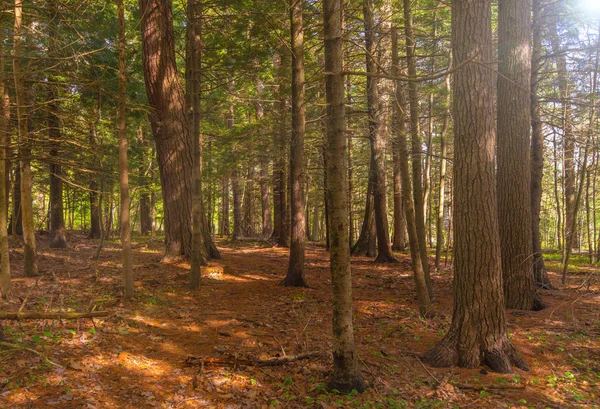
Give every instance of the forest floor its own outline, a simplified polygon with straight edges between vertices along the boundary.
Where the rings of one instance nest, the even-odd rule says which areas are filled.
[[[325,389],[331,367],[331,286],[327,254],[322,246],[308,245],[306,264],[309,289],[278,287],[287,269],[287,249],[273,248],[261,242],[218,243],[224,260],[213,261],[203,271],[202,288],[194,294],[187,289],[188,264],[161,264],[162,241],[136,238],[134,248],[135,299],[124,302],[120,297],[120,252],[117,243],[107,242],[98,260],[92,260],[96,243],[78,234],[69,234],[69,250],[49,250],[47,237],[39,240],[40,279],[22,277],[22,249],[11,248],[11,264],[16,296],[11,302],[0,301],[1,311],[87,311],[94,307],[110,312],[106,318],[68,320],[3,321],[5,341],[20,347],[0,346],[0,408],[455,408],[600,408],[600,272],[585,265],[583,256],[576,256],[567,288],[559,285],[558,262],[549,255],[552,280],[561,289],[541,292],[548,309],[537,312],[507,311],[510,336],[532,369],[528,372],[516,370],[511,375],[495,374],[485,369],[431,368],[417,358],[438,342],[448,329],[452,314],[451,266],[433,274],[436,318],[424,320],[418,316],[409,258],[402,253],[398,264],[379,265],[364,257],[353,258],[355,332],[360,368],[370,387],[364,394],[338,395]],[[306,352],[323,352],[319,355],[282,365],[265,367],[254,365],[258,360]]]

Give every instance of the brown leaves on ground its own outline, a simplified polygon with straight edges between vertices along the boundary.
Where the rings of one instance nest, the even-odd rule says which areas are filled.
[[[324,390],[331,366],[330,350],[331,290],[327,254],[321,246],[307,247],[307,279],[311,288],[289,288],[278,286],[287,269],[287,249],[265,247],[265,243],[246,242],[234,245],[220,243],[223,259],[203,269],[202,287],[196,294],[187,290],[187,264],[161,264],[162,242],[141,237],[135,247],[134,267],[136,298],[128,303],[120,300],[120,252],[117,244],[108,242],[98,261],[90,260],[96,243],[79,235],[70,235],[70,250],[50,250],[46,241],[40,243],[39,266],[44,275],[40,282],[22,277],[22,260],[16,247],[11,253],[16,297],[0,306],[7,311],[72,311],[109,310],[112,314],[106,319],[63,321],[3,321],[5,341],[38,351],[40,356],[23,349],[0,347],[0,408],[437,408],[456,407],[591,408],[599,402],[600,360],[600,299],[598,283],[588,272],[572,276],[570,289],[541,292],[549,308],[539,312],[508,311],[509,329],[515,344],[533,369],[527,373],[516,370],[512,375],[498,375],[481,368],[470,370],[456,368],[436,369],[425,366],[418,358],[441,338],[449,326],[452,310],[450,269],[434,274],[436,318],[428,320],[419,319],[408,257],[402,254],[398,264],[377,265],[367,258],[353,258],[356,339],[361,369],[371,388],[363,394],[340,396]],[[314,351],[325,351],[311,358],[265,367],[250,363]],[[195,364],[185,365],[189,356],[198,359]],[[49,365],[47,358],[63,367]],[[585,286],[575,290],[586,279]]]

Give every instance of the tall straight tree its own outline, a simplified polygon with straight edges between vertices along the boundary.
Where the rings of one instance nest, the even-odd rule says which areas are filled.
[[[397,149],[397,156],[399,177],[402,179],[401,183],[403,206],[406,219],[406,225],[408,232],[410,253],[420,315],[426,316],[430,313],[431,303],[430,297],[422,265],[416,226],[415,206],[412,195],[409,167],[408,148],[406,126],[406,116],[405,112],[406,104],[406,100],[401,82],[396,79],[395,84],[394,102],[393,131],[396,139]],[[397,30],[394,26],[391,31],[392,49],[392,72],[397,78],[400,74],[400,67],[398,51],[398,41]]]
[[[386,134],[384,107],[383,95],[380,95],[379,79],[372,76],[367,76],[367,104],[369,123],[369,138],[371,149],[370,170],[373,180],[373,200],[378,253],[375,261],[380,263],[397,261],[392,252],[389,237],[389,228],[387,214],[387,201],[385,177],[385,132]],[[366,64],[366,73],[378,75],[379,71],[376,59],[377,54],[374,27],[373,0],[363,0],[363,7],[365,34]],[[381,38],[389,37],[389,33],[381,33]]]
[[[307,287],[304,270],[306,231],[304,185],[304,145],[305,123],[305,104],[304,100],[305,88],[304,61],[304,34],[302,14],[303,6],[303,0],[290,0],[291,43],[292,63],[292,131],[290,152],[291,234],[289,262],[287,274],[281,284],[286,286]]]
[[[165,240],[166,244],[165,261],[191,255],[192,224],[191,224],[193,152],[191,134],[186,127],[184,111],[185,104],[183,88],[180,82],[176,65],[171,0],[140,0],[143,61],[146,89],[151,110],[150,118],[157,151],[163,199],[165,226]]]
[[[21,66],[21,44],[23,9],[22,0],[15,0],[14,5],[14,30],[13,53],[13,68],[17,109],[19,144],[20,168],[21,184],[20,182],[21,203],[24,249],[24,272],[27,277],[38,276],[38,269],[36,261],[36,243],[33,213],[32,182],[31,167],[31,149],[29,135],[27,109],[25,103],[25,73]]]
[[[191,257],[192,240],[193,138],[185,119],[185,100],[184,91],[178,75],[175,56],[172,5],[172,0],[140,0],[143,65],[146,90],[151,111],[150,119],[155,142],[162,190],[165,225],[165,240],[166,244],[165,261],[182,257]],[[219,253],[210,237],[206,223],[203,223],[203,233],[207,255],[213,258],[220,258]]]
[[[513,365],[523,369],[527,368],[508,338],[503,297],[500,245],[498,229],[495,170],[494,72],[486,66],[492,59],[491,0],[452,0],[452,28],[453,62],[462,68],[454,73],[453,92],[453,112],[455,135],[454,178],[455,212],[453,216],[455,228],[454,263],[454,310],[451,326],[443,340],[425,355],[426,361],[434,366],[450,366],[455,365],[470,368],[485,364],[495,371],[506,373],[511,371]]]
[[[531,66],[531,15],[529,2],[518,0],[500,0],[498,4],[498,55],[499,59],[497,85],[497,188],[499,226],[501,249],[505,307],[512,309],[532,310],[536,305],[536,290],[533,276],[531,198],[530,183],[531,178],[530,161],[530,88]]]
[[[6,113],[9,109],[5,95],[5,83],[6,77],[5,70],[4,47],[4,42],[0,40],[0,102],[1,106],[0,113],[0,294],[4,300],[10,296],[12,289],[9,254],[7,221],[8,215],[7,187],[6,168],[7,154],[10,136],[8,131],[9,127],[10,113],[7,117]]]
[[[118,115],[117,119],[119,138],[119,171],[120,193],[120,230],[122,246],[122,273],[124,292],[125,298],[131,298],[134,294],[133,272],[132,267],[133,259],[131,243],[130,208],[128,166],[128,157],[127,153],[128,145],[126,123],[126,71],[127,67],[126,58],[126,45],[125,28],[124,7],[123,0],[118,0],[117,4],[118,14],[118,27],[119,37],[118,41],[119,59]]]
[[[205,261],[203,256],[202,211],[202,145],[200,127],[200,78],[201,48],[201,19],[200,0],[188,0],[187,9],[188,23],[187,32],[186,57],[187,92],[188,126],[192,134],[193,158],[193,176],[192,231],[192,251],[190,259],[190,269],[189,288],[194,291],[200,287],[201,265]]]
[[[50,164],[50,203],[51,207],[50,214],[50,248],[66,248],[67,244],[65,234],[65,227],[63,211],[63,199],[62,168],[59,157],[59,148],[61,136],[60,120],[58,113],[59,108],[58,101],[58,93],[55,85],[50,85],[48,96],[48,131],[51,147],[49,154],[53,160]],[[50,56],[57,58],[59,50],[58,37],[58,23],[59,19],[58,10],[58,2],[55,0],[49,0],[48,5],[50,13],[50,20],[48,24],[49,34],[49,42],[48,49]]]
[[[413,184],[415,211],[415,218],[419,248],[424,273],[430,297],[433,296],[433,287],[431,282],[427,249],[425,229],[425,207],[423,191],[422,150],[422,143],[420,135],[419,100],[418,84],[414,81],[410,81],[408,85],[409,97],[411,132],[412,160]],[[417,74],[417,64],[413,23],[413,15],[412,11],[411,0],[403,0],[404,11],[406,48],[408,75],[414,79]]]
[[[330,248],[330,258],[333,292],[333,374],[329,387],[346,394],[354,389],[360,392],[365,389],[365,384],[358,368],[354,342],[352,315],[352,286],[348,240],[348,203],[346,157],[345,159],[346,141],[345,108],[343,66],[342,0],[323,0],[325,56],[327,119],[327,137],[326,158],[328,179],[326,186],[329,220]]]
[[[538,287],[547,288],[553,288],[547,273],[544,262],[542,251],[540,229],[541,200],[543,191],[542,187],[544,160],[543,155],[544,139],[540,108],[538,75],[542,65],[541,57],[542,45],[542,11],[543,5],[542,0],[533,0],[532,7],[532,28],[533,32],[531,78],[531,127],[532,131],[530,156],[531,168],[531,200],[533,268],[535,281]]]

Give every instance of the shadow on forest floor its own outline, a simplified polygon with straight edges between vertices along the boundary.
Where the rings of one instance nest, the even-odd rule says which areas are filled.
[[[263,243],[219,244],[224,260],[212,262],[203,271],[202,288],[194,294],[187,289],[187,263],[161,264],[162,241],[139,238],[134,245],[135,298],[127,303],[120,300],[120,252],[117,245],[109,242],[97,261],[90,259],[95,249],[95,242],[71,233],[69,250],[49,250],[47,241],[39,240],[41,280],[22,277],[22,250],[11,248],[11,266],[17,299],[0,304],[2,310],[17,311],[26,297],[25,311],[87,311],[92,305],[111,313],[105,320],[3,322],[6,340],[38,351],[64,368],[54,366],[28,351],[0,349],[0,408],[394,408],[499,407],[548,408],[597,408],[600,401],[600,299],[598,274],[584,267],[572,275],[567,288],[541,292],[549,308],[538,312],[508,311],[510,336],[533,369],[529,372],[516,371],[506,376],[478,369],[432,368],[423,365],[417,357],[433,346],[448,329],[452,310],[451,270],[434,273],[436,318],[424,321],[418,316],[408,255],[399,253],[400,263],[381,266],[364,257],[353,258],[356,339],[361,369],[371,388],[362,395],[338,395],[327,393],[324,387],[331,367],[330,351],[331,289],[327,254],[321,246],[310,245],[307,249],[307,279],[311,287],[299,289],[278,286],[287,269],[287,249],[266,247]],[[321,356],[274,367],[247,366],[245,362],[308,351],[326,351]],[[186,366],[187,356],[206,358],[204,366]],[[556,272],[550,272],[556,286],[560,281]]]

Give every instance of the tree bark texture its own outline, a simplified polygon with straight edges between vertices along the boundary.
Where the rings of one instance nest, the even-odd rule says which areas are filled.
[[[156,146],[156,152],[159,166],[163,200],[166,250],[164,261],[191,256],[192,240],[193,139],[186,123],[184,90],[179,80],[175,57],[173,25],[171,0],[140,0],[143,61],[145,83],[149,104],[151,108],[151,124]]]
[[[292,130],[290,150],[291,228],[291,234],[289,260],[287,274],[281,284],[285,286],[307,287],[304,268],[306,233],[304,182],[304,159],[305,113],[304,35],[302,13],[304,0],[290,0],[291,45],[292,57]]]
[[[365,390],[365,384],[358,368],[354,342],[352,315],[352,287],[348,238],[347,174],[345,153],[346,147],[346,137],[344,95],[344,80],[342,72],[343,51],[342,16],[342,0],[323,0],[325,56],[325,71],[329,73],[326,78],[327,124],[327,136],[326,159],[328,180],[326,186],[329,217],[330,243],[330,256],[333,292],[333,359],[334,365],[333,374],[329,387],[347,394],[355,388],[358,392]]]
[[[452,0],[452,28],[453,62],[463,67],[454,74],[453,93],[453,115],[455,128],[454,187],[455,212],[454,279],[454,311],[450,329],[442,341],[426,354],[425,360],[433,366],[457,366],[473,368],[486,363],[492,370],[504,373],[510,372],[513,365],[523,369],[528,368],[508,339],[503,297],[500,244],[498,228],[495,171],[494,75],[493,71],[483,65],[492,60],[491,0]]]
[[[500,0],[499,5],[498,37],[499,71],[497,83],[497,195],[505,306],[511,309],[532,310],[536,305],[536,289],[533,277],[531,195],[530,134],[531,121],[530,114],[531,42],[531,28],[530,3],[519,0]]]

